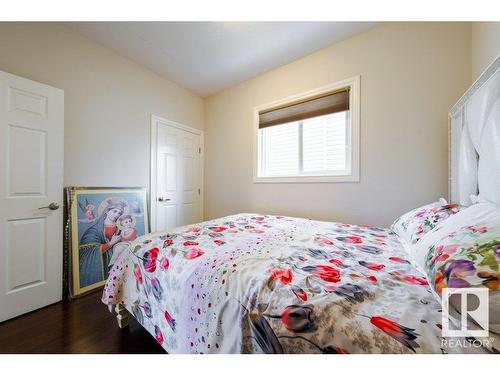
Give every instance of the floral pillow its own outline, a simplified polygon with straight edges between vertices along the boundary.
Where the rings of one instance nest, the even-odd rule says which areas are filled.
[[[424,270],[430,283],[437,294],[441,295],[444,288],[472,288],[483,287],[489,289],[489,303],[490,331],[500,333],[500,207],[492,204],[475,204],[463,210],[448,221],[440,225],[419,242],[416,248],[415,254],[424,254],[424,248],[427,249],[422,261]],[[450,299],[450,304],[460,311],[454,302]]]
[[[440,200],[424,206],[415,209],[406,213],[400,217],[392,224],[391,229],[403,240],[410,244],[415,244],[428,232],[435,228],[437,224],[445,220],[460,211],[460,206],[456,204],[448,204],[445,199],[441,198]]]
[[[441,294],[443,288],[458,288],[486,286],[491,290],[500,290],[500,222],[493,226],[490,226],[484,222],[477,225],[463,227],[456,231],[448,234],[430,248],[425,259],[425,269],[430,281],[437,293]]]

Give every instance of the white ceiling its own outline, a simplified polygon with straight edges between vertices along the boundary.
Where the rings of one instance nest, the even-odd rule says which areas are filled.
[[[359,22],[76,22],[65,24],[87,37],[148,68],[160,75],[188,89],[201,96],[207,96],[256,76],[373,27],[377,23]]]

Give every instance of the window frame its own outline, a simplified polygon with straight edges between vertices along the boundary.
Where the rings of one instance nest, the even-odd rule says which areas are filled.
[[[360,76],[355,76],[348,79],[328,85],[296,95],[290,96],[280,100],[258,106],[254,108],[253,138],[253,183],[316,183],[349,182],[359,182],[360,160],[360,143],[359,139],[360,135]],[[306,174],[289,176],[261,177],[258,176],[259,166],[259,112],[276,107],[285,105],[289,103],[306,99],[333,91],[339,90],[344,88],[349,88],[349,103],[350,123],[346,131],[346,139],[351,141],[346,145],[347,151],[346,164],[350,164],[348,167],[349,173],[332,175]]]

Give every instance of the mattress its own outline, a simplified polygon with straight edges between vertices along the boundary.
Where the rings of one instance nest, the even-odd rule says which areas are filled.
[[[154,233],[139,238],[120,254],[112,268],[104,290],[102,301],[108,305],[123,304],[168,353],[443,353],[441,333],[441,304],[432,291],[426,279],[408,260],[408,254],[396,235],[388,229],[279,216],[252,214],[239,214],[176,229],[167,233]]]

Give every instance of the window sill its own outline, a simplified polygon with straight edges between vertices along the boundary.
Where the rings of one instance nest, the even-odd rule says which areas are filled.
[[[280,177],[253,177],[253,183],[264,183],[268,184],[277,183],[328,183],[351,182],[359,182],[359,175],[341,175],[337,176],[302,176]]]

